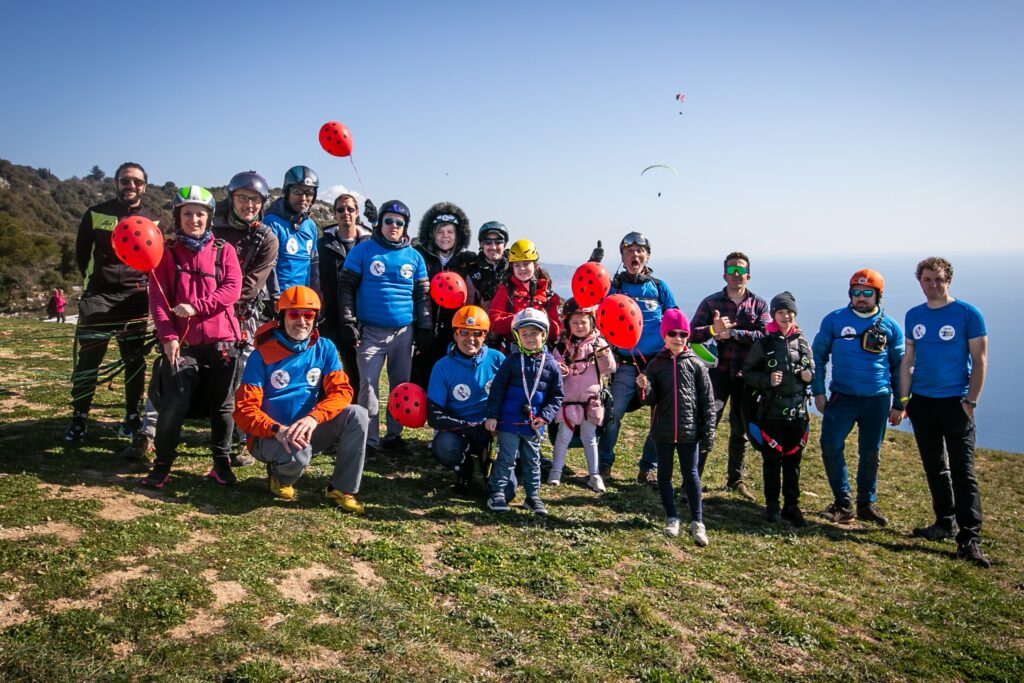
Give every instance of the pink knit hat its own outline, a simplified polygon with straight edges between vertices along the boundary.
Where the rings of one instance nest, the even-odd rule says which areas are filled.
[[[673,330],[684,330],[689,337],[690,333],[690,324],[688,319],[684,313],[678,309],[669,309],[664,312],[660,330],[662,337],[666,336],[667,332]]]

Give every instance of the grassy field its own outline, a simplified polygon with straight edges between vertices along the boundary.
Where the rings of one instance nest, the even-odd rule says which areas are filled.
[[[761,521],[761,507],[724,492],[724,432],[709,466],[705,518],[711,542],[707,549],[662,535],[663,514],[656,493],[633,483],[643,422],[640,412],[631,416],[622,433],[617,479],[600,498],[572,479],[559,489],[542,489],[552,515],[544,524],[523,510],[499,517],[483,508],[483,491],[458,496],[448,474],[425,453],[426,431],[414,434],[415,457],[401,461],[385,457],[369,461],[360,498],[368,506],[365,517],[345,517],[325,505],[321,494],[332,462],[322,455],[298,483],[299,501],[285,504],[271,499],[260,467],[240,469],[238,486],[225,490],[203,479],[209,464],[201,423],[190,426],[174,478],[161,493],[136,488],[139,472],[117,456],[120,385],[99,392],[89,436],[82,447],[64,450],[71,326],[6,320],[0,331],[0,680],[131,680],[224,681],[333,680],[599,680],[1024,680],[1024,456],[981,449],[976,462],[985,506],[984,548],[995,564],[987,571],[953,559],[954,545],[911,538],[911,527],[932,522],[929,496],[911,436],[893,432],[886,437],[880,479],[880,504],[892,519],[891,527],[827,525],[817,515],[830,501],[814,433],[804,458],[802,503],[812,525],[799,531]],[[747,471],[760,497],[760,456],[751,454]],[[569,463],[582,472],[582,455],[573,451]]]

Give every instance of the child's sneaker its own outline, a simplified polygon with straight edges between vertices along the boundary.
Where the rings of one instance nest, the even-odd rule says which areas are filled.
[[[168,481],[171,468],[171,464],[156,462],[153,466],[147,476],[138,481],[139,485],[147,488],[158,489],[162,489]]]
[[[523,506],[524,509],[529,510],[540,516],[547,516],[548,512],[540,498],[536,496],[527,496],[524,501]]]
[[[133,439],[135,435],[142,430],[142,419],[138,412],[125,415],[124,420],[118,428],[118,437],[126,439]]]
[[[703,547],[707,546],[709,542],[704,523],[694,521],[691,524],[690,529],[690,533],[697,546]]]
[[[509,507],[504,494],[501,492],[493,492],[487,502],[487,506],[491,511],[498,512],[509,512]]]
[[[664,533],[670,537],[678,537],[680,529],[680,519],[677,517],[668,517],[664,529]]]
[[[328,487],[325,492],[325,496],[329,504],[345,512],[356,514],[363,514],[366,508],[357,501],[354,494],[345,493],[328,485]]]
[[[215,458],[212,469],[208,472],[207,477],[214,481],[217,485],[227,486],[237,484],[237,478],[233,471],[227,458]]]
[[[65,432],[64,439],[67,442],[79,442],[83,440],[87,433],[87,412],[74,411],[72,418]]]
[[[588,477],[587,486],[592,490],[598,493],[606,493],[606,487],[600,474],[595,474]]]
[[[560,486],[561,482],[560,480],[560,476],[561,475],[557,476],[552,473],[548,478],[547,483],[552,486]]]
[[[127,446],[121,451],[121,455],[124,459],[136,462],[148,462],[150,454],[155,450],[153,441],[145,434],[140,431],[135,434],[131,444]]]

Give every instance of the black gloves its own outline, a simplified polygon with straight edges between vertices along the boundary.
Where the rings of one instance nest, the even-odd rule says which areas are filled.
[[[604,249],[602,248],[602,244],[600,240],[597,240],[597,245],[592,252],[590,258],[587,260],[590,262],[601,263],[604,257]]]
[[[378,214],[376,206],[373,204],[372,200],[367,197],[364,201],[364,208],[363,215],[369,222],[371,226],[376,225]]]
[[[357,348],[359,344],[360,338],[358,330],[356,326],[351,324],[343,323],[339,327],[339,337],[344,344]]]

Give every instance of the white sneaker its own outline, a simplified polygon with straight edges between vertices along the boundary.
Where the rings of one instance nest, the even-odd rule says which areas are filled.
[[[680,527],[680,519],[677,517],[669,517],[666,521],[664,532],[667,536],[676,537],[679,535]]]
[[[709,540],[703,523],[695,521],[690,524],[690,533],[697,545],[703,547],[708,545]]]
[[[550,474],[547,483],[552,486],[560,486],[561,482],[560,481],[560,477],[550,476]]]
[[[589,475],[587,486],[592,490],[598,493],[606,493],[606,488],[602,478],[599,474]]]

